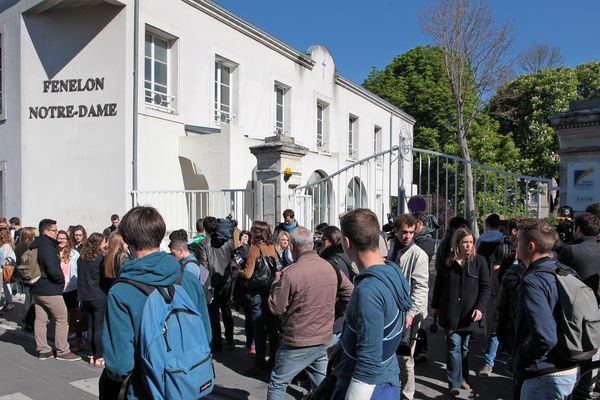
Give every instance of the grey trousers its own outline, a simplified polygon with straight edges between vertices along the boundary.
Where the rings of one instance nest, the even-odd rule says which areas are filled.
[[[416,389],[414,368],[415,364],[414,358],[414,354],[416,346],[417,333],[423,321],[423,314],[417,314],[414,318],[410,330],[410,340],[409,344],[410,348],[410,356],[398,356],[398,360],[400,368],[401,394],[401,399],[406,400],[413,400]]]

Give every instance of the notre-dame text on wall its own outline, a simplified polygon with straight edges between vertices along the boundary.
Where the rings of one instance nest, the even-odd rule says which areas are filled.
[[[57,105],[37,106],[29,107],[29,119],[39,119],[82,118],[105,117],[112,117],[117,115],[117,103],[105,103],[103,104],[75,104]],[[50,95],[54,93],[75,92],[86,92],[103,91],[105,77],[99,78],[77,79],[55,80],[46,80],[42,82],[42,93]]]

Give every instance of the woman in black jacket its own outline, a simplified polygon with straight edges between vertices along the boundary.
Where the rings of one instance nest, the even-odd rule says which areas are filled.
[[[481,320],[490,292],[490,280],[487,262],[482,256],[475,254],[474,238],[471,232],[465,228],[458,228],[453,235],[450,256],[437,273],[432,302],[432,314],[438,317],[438,322],[445,330],[447,345],[447,360],[448,380],[451,397],[458,395],[461,389],[469,389],[468,346],[474,323]]]
[[[90,365],[104,366],[102,336],[103,326],[107,303],[106,293],[101,289],[101,284],[104,255],[107,246],[107,242],[103,234],[93,232],[83,244],[80,253],[80,257],[77,262],[78,299],[82,304],[83,310],[87,313],[88,325],[87,338],[90,352],[89,361]]]
[[[352,282],[355,274],[352,272],[351,262],[345,254],[341,244],[342,240],[342,234],[340,229],[334,226],[328,226],[322,229],[322,248],[319,254],[322,258],[326,260],[336,267],[345,274],[348,279]]]

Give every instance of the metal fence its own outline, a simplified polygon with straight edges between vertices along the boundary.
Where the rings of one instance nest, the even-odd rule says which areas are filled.
[[[292,190],[289,203],[302,208],[295,211],[305,218],[299,222],[311,227],[321,222],[337,224],[338,214],[360,207],[371,208],[384,223],[389,213],[397,215],[408,211],[408,200],[417,195],[425,199],[426,213],[436,216],[441,227],[446,228],[450,219],[455,216],[467,217],[466,165],[470,164],[472,169],[476,217],[480,227],[488,214],[496,213],[507,219],[515,216],[534,217],[547,217],[550,211],[549,189],[551,185],[550,179],[515,174],[450,155],[404,145],[394,147],[353,163],[328,176]],[[313,202],[307,201],[305,197],[311,197]],[[437,235],[443,234],[441,229]]]
[[[159,211],[165,220],[168,232],[179,229],[186,229],[191,236],[196,234],[196,220],[207,216],[222,217],[230,215],[237,220],[239,229],[249,229],[254,218],[255,198],[253,189],[223,189],[221,190],[186,190],[164,191],[132,191],[134,205],[151,205]]]

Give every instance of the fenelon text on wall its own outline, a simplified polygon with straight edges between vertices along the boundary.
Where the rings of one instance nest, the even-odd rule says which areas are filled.
[[[73,104],[62,105],[34,106],[29,107],[29,119],[46,119],[79,118],[102,117],[112,117],[117,115],[117,103],[105,103],[103,104],[81,104],[77,105]],[[104,90],[104,83],[105,77],[99,78],[77,79],[55,80],[47,80],[42,82],[42,93],[48,93],[79,92],[87,92],[100,91]]]

